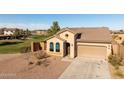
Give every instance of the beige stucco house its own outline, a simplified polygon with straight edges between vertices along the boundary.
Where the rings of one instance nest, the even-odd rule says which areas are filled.
[[[102,28],[65,28],[63,29],[53,36],[50,37],[46,39],[45,43],[46,48],[46,52],[50,55],[60,56],[63,57],[67,56],[71,58],[78,57],[89,57],[102,58],[107,59],[108,57],[111,53],[111,35],[109,29],[105,27],[100,27]]]

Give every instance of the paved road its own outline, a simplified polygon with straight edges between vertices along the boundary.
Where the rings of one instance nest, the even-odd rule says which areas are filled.
[[[109,79],[111,78],[108,65],[107,61],[101,59],[89,58],[75,58],[71,64],[69,66],[59,78],[62,79]]]

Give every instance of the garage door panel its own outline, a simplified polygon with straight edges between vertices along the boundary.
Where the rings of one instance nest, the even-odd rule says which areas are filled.
[[[106,58],[107,51],[106,47],[102,46],[88,46],[84,45],[86,46],[82,45],[78,45],[78,49],[77,53],[78,57],[85,57],[83,56],[90,57],[95,57],[102,58]]]

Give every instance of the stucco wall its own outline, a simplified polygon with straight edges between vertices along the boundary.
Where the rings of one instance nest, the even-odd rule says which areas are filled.
[[[42,50],[45,50],[45,43],[44,42],[40,42],[40,46],[42,47]]]
[[[119,50],[119,54],[123,59],[124,57],[124,46],[120,45]]]
[[[75,45],[74,34],[68,31],[61,33],[60,36],[62,38],[68,42],[69,44],[70,42],[70,58],[74,58],[75,56]],[[64,36],[67,34],[68,34],[68,37]]]
[[[52,55],[59,56],[63,57],[64,55],[63,51],[64,53],[63,48],[63,41],[55,37],[52,38],[48,40],[47,41],[47,46],[46,50],[48,54]],[[60,44],[60,52],[56,52],[55,50],[56,48],[55,47],[57,42],[61,43]],[[50,51],[49,48],[50,50],[50,42],[53,42],[54,46],[54,51]]]
[[[112,50],[113,54],[118,55],[119,55],[119,44],[112,44]]]
[[[114,44],[112,45],[113,53],[113,54],[117,55],[123,58],[124,58],[124,46],[118,44]]]

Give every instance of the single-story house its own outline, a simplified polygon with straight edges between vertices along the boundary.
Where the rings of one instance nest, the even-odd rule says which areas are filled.
[[[0,35],[6,35],[4,36],[9,35],[7,36],[15,35],[13,34],[17,31],[21,31],[19,32],[23,31],[23,29],[15,28],[0,28]]]
[[[60,56],[62,57],[67,56],[71,58],[80,57],[89,57],[102,58],[107,59],[108,57],[111,53],[111,35],[109,29],[106,27],[101,27],[97,28],[93,27],[95,28],[65,28],[58,32],[54,35],[50,37],[45,40],[45,46],[46,52],[50,55]]]

